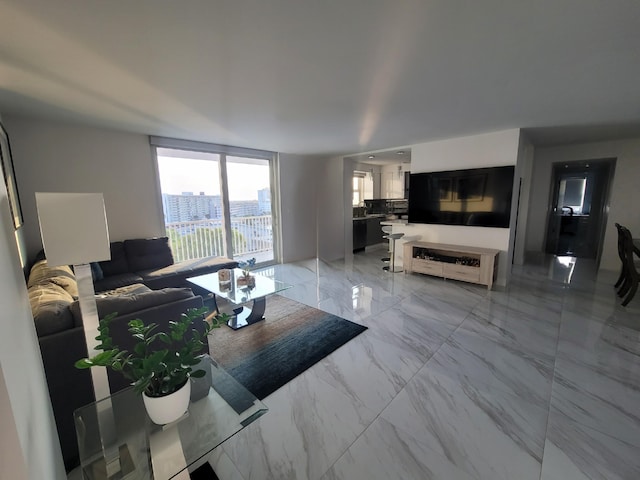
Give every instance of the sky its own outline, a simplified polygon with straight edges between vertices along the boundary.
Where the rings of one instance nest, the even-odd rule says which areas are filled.
[[[218,161],[158,156],[159,173],[162,193],[175,194],[180,194],[184,192],[192,192],[196,195],[203,191],[206,195],[220,195]],[[258,200],[257,190],[270,187],[269,168],[266,161],[264,165],[250,165],[232,162],[227,163],[229,191],[230,200]]]

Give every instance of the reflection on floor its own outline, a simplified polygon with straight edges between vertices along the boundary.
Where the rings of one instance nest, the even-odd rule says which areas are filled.
[[[278,266],[269,272],[277,278],[297,285],[283,295],[366,325],[371,328],[266,399],[270,412],[223,445],[213,458],[220,479],[439,479],[535,480],[640,479],[640,316],[640,302],[633,302],[626,309],[620,306],[613,287],[618,272],[597,275],[592,260],[543,256],[524,267],[515,267],[508,290],[486,292],[484,287],[420,275],[391,274],[381,271],[380,252],[357,254],[351,262],[310,261]]]
[[[381,251],[356,255],[352,261],[327,263],[316,260],[276,266],[267,271],[271,276],[296,285],[283,295],[368,326],[368,330],[265,399],[271,411],[212,453],[210,460],[221,480],[298,479],[434,479],[541,480],[640,479],[640,321],[640,301],[621,308],[613,286],[618,272],[597,275],[591,260],[542,256],[524,267],[515,267],[509,288],[488,292],[484,287],[426,276],[385,273],[381,268]]]

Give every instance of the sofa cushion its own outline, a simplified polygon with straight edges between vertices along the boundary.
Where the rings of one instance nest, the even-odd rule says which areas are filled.
[[[52,282],[47,282],[38,285],[34,285],[28,288],[28,296],[34,320],[37,335],[40,337],[59,332],[74,327],[74,319],[68,307],[73,303],[74,299],[64,288],[57,284]]]
[[[116,312],[120,316],[183,299],[195,296],[190,289],[184,288],[168,288],[160,290],[150,290],[145,292],[139,293],[120,295],[100,295],[96,296],[96,301],[99,318],[103,318],[110,313]],[[82,320],[79,303],[77,301],[72,303],[69,307],[76,325],[82,325]]]
[[[123,242],[111,242],[110,245],[111,260],[99,262],[104,277],[131,272],[128,264]]]
[[[128,285],[124,286],[114,289],[96,294],[96,298],[104,298],[112,296],[125,295],[130,295],[144,293],[153,291],[142,283],[135,283]]]
[[[57,285],[63,289],[73,297],[77,297],[78,293],[77,282],[74,274],[70,267],[66,265],[63,266],[49,267],[45,258],[35,263],[31,269],[28,280],[27,287],[52,283]]]
[[[94,281],[94,288],[95,292],[102,292],[137,283],[142,283],[143,280],[141,276],[135,273],[129,272],[109,276],[105,276],[102,280]]]
[[[159,269],[138,272],[144,280],[159,278],[165,276],[176,276],[174,275],[190,276],[216,272],[220,269],[225,268],[237,268],[238,262],[225,257],[207,257],[205,258],[187,260]]]
[[[223,268],[234,268],[239,264],[235,261],[224,257],[207,257],[203,258],[183,261],[163,268],[138,272],[141,276],[145,284],[151,288],[155,289],[181,285],[185,282],[185,278],[215,272]]]
[[[131,271],[136,272],[161,268],[174,264],[174,259],[169,244],[168,237],[159,237],[157,238],[124,240],[124,246],[129,266]]]

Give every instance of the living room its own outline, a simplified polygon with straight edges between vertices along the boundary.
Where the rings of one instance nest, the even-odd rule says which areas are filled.
[[[388,55],[375,63],[392,62],[379,70],[381,79],[371,83],[370,102],[353,94],[371,110],[367,121],[352,120],[351,143],[341,143],[343,132],[327,124],[307,126],[316,143],[305,145],[293,119],[303,118],[297,110],[284,124],[290,128],[290,148],[277,146],[282,131],[265,125],[255,127],[249,115],[235,136],[219,134],[224,115],[194,125],[203,113],[194,106],[185,109],[178,95],[169,95],[139,79],[131,57],[119,65],[107,60],[95,37],[93,46],[64,33],[73,16],[37,2],[30,6],[2,6],[14,23],[3,34],[26,46],[34,64],[22,70],[20,54],[5,71],[32,71],[39,60],[48,61],[40,46],[54,42],[58,47],[54,57],[66,50],[73,72],[67,74],[48,65],[59,76],[48,79],[66,94],[76,89],[89,103],[41,97],[34,91],[22,91],[19,83],[29,84],[30,73],[1,86],[0,117],[9,134],[24,219],[23,227],[13,232],[4,189],[0,195],[3,205],[2,274],[5,327],[15,335],[5,335],[0,346],[2,370],[8,393],[0,389],[4,419],[16,426],[3,441],[20,443],[22,459],[11,458],[16,478],[46,478],[45,472],[60,472],[61,465],[55,446],[55,427],[48,412],[46,386],[38,357],[38,345],[32,330],[22,271],[41,247],[34,192],[104,192],[110,234],[113,239],[151,237],[165,234],[155,165],[149,141],[149,134],[278,151],[283,264],[315,258],[330,261],[348,257],[351,243],[348,186],[350,175],[344,156],[404,146],[413,149],[412,172],[513,164],[522,182],[517,226],[500,232],[442,226],[426,229],[420,234],[433,242],[458,243],[473,236],[474,245],[500,248],[501,287],[508,285],[511,262],[522,265],[528,252],[542,253],[549,204],[551,168],[554,163],[615,157],[616,163],[599,266],[602,271],[616,271],[619,266],[614,222],[625,224],[634,232],[640,231],[640,221],[633,207],[640,199],[635,180],[640,177],[640,133],[633,100],[636,91],[629,85],[638,78],[631,51],[637,46],[637,36],[627,23],[637,17],[637,8],[607,10],[607,25],[615,32],[625,32],[630,39],[622,41],[616,34],[599,58],[605,65],[567,69],[562,79],[551,75],[566,58],[549,63],[549,96],[542,87],[536,100],[547,108],[545,116],[510,124],[511,119],[479,118],[474,124],[465,113],[465,100],[473,113],[497,109],[488,102],[502,95],[494,90],[491,97],[476,93],[472,83],[458,87],[458,94],[434,109],[433,117],[419,124],[415,118],[398,122],[397,127],[370,125],[377,118],[398,118],[398,113],[384,110],[384,102],[392,86],[394,68],[402,69],[401,56]],[[582,71],[607,70],[612,87],[600,77],[584,86],[583,96],[569,100],[574,77]],[[175,116],[158,127],[155,122],[164,115],[155,111],[140,115],[145,89],[153,93],[152,101],[175,107]],[[322,103],[339,84],[329,80],[321,95],[295,96],[288,102],[304,104],[308,112],[322,111]],[[519,87],[506,96],[505,104],[534,110],[536,101],[520,106],[519,95],[534,84],[531,72],[512,81]],[[375,18],[395,18],[407,33],[415,22],[410,11],[386,7]],[[463,54],[465,62],[438,76],[431,88],[438,93],[448,78],[459,78],[474,61]],[[88,60],[98,60],[104,82],[74,68]],[[320,78],[317,69],[301,61],[299,73],[303,81]],[[379,48],[409,48],[402,35],[392,37]],[[206,31],[212,28],[193,11],[185,18]],[[518,61],[519,54],[511,52],[504,61],[515,69],[529,69]],[[135,87],[135,93],[131,109],[118,95]],[[311,28],[305,14],[292,12],[292,20]],[[585,22],[599,25],[598,15],[588,14]],[[118,110],[123,116],[110,118],[100,112]],[[272,21],[274,13],[255,7],[260,14]],[[90,24],[113,33],[108,22]],[[335,55],[347,42],[327,47]],[[243,16],[225,7],[221,10],[237,19]],[[147,10],[130,12],[140,22]],[[356,11],[349,9],[349,20],[358,24]],[[266,79],[266,83],[286,83],[286,74],[281,79]],[[620,105],[620,111],[608,111],[603,105]],[[514,26],[521,14],[509,10]],[[319,44],[326,36],[313,29]],[[614,53],[624,58],[609,65]],[[129,42],[135,38],[133,27],[126,36]],[[279,23],[280,31],[298,36]],[[334,22],[341,15],[324,13]],[[403,96],[399,104],[407,108],[409,101]],[[501,85],[494,73],[488,78]],[[562,103],[556,111],[548,104]],[[343,31],[337,38],[352,38]],[[146,119],[137,125],[132,117]],[[282,48],[282,37],[273,41]],[[351,49],[361,45],[355,38]],[[192,68],[185,60],[183,71]],[[109,77],[116,86],[108,89]],[[310,39],[310,52],[317,52]],[[339,78],[346,83],[355,79]]]

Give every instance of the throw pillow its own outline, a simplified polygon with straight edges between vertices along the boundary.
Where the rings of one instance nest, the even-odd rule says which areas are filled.
[[[68,329],[73,327],[74,321],[69,307],[73,300],[72,296],[60,286],[51,282],[33,286],[28,289],[28,295],[36,330],[39,337],[51,334]]]
[[[119,241],[110,243],[110,260],[99,262],[104,276],[110,276],[129,272],[130,271],[125,252],[123,242]]]
[[[96,281],[103,280],[104,276],[102,269],[99,263],[97,262],[92,262],[90,265],[93,279],[94,283]]]
[[[30,287],[49,283],[53,283],[59,286],[69,293],[73,297],[78,297],[78,292],[76,278],[71,268],[67,265],[51,267],[47,265],[47,260],[41,260],[34,264],[30,272],[27,286]]]
[[[166,267],[174,263],[173,256],[169,244],[168,237],[158,237],[156,238],[124,240],[124,248],[131,271],[138,272]]]

